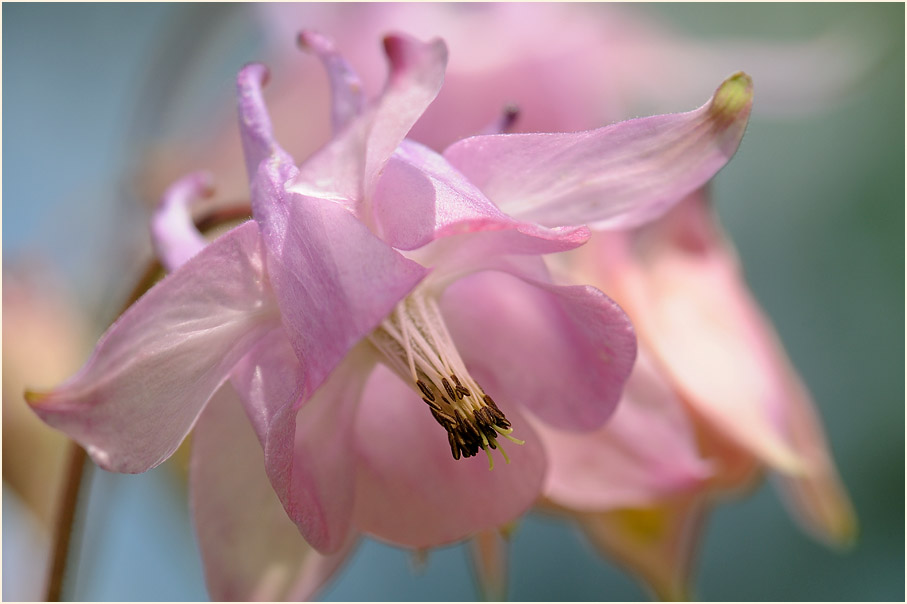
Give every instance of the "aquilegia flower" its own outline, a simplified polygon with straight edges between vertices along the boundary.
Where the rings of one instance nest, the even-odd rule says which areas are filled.
[[[212,595],[224,598],[300,594],[309,579],[297,575],[301,556],[316,561],[314,574],[330,572],[360,532],[417,549],[453,542],[509,523],[535,502],[543,488],[548,460],[534,424],[584,432],[602,426],[613,412],[636,355],[636,339],[626,316],[612,300],[593,287],[554,285],[540,256],[581,246],[590,237],[585,223],[631,225],[647,222],[710,179],[736,151],[750,111],[751,84],[743,73],[730,77],[704,106],[689,113],[651,117],[572,134],[483,135],[459,141],[441,155],[404,137],[441,87],[446,57],[444,42],[422,43],[400,35],[384,39],[391,70],[382,95],[367,104],[357,76],[324,37],[307,31],[299,37],[326,65],[333,92],[334,140],[298,167],[273,136],[261,88],[268,74],[262,65],[247,65],[238,76],[240,122],[254,218],[206,245],[188,220],[187,206],[207,189],[204,177],[195,174],[171,187],[152,225],[157,251],[171,272],[112,325],[81,372],[53,392],[28,395],[36,413],[80,442],[103,469],[139,473],[166,460],[198,421],[199,442],[193,460],[193,498]],[[260,445],[269,484],[305,541],[328,558],[311,558],[309,549],[276,535],[275,564],[251,577],[209,564],[236,565],[233,522],[269,535],[283,529],[279,521],[257,521],[257,500],[230,496],[217,477],[240,489],[234,473],[255,468],[218,447],[220,430],[233,435],[238,414],[229,389],[235,389]],[[488,464],[470,458],[485,452]],[[494,463],[493,451],[507,463]]]

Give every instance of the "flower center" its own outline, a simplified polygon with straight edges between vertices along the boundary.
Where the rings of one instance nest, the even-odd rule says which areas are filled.
[[[422,398],[437,423],[446,430],[453,459],[475,456],[481,448],[488,456],[489,468],[493,469],[492,449],[498,449],[508,464],[509,459],[498,441],[500,436],[520,445],[525,442],[511,436],[511,424],[489,395],[484,392],[467,371],[444,322],[435,297],[428,294],[421,288],[417,288],[397,305],[394,311],[367,337],[383,355],[385,361],[403,379],[410,382]]]

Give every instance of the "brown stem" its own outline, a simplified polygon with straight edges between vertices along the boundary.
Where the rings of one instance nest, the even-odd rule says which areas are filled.
[[[61,601],[67,561],[76,513],[77,505],[87,456],[83,448],[73,442],[70,447],[69,460],[69,466],[54,534],[53,552],[47,584],[46,601],[51,602]]]
[[[87,457],[85,450],[74,442],[71,443],[69,467],[66,476],[66,482],[58,512],[57,522],[55,527],[52,557],[46,591],[46,602],[57,602],[61,599],[73,528]],[[251,211],[249,205],[237,205],[215,210],[211,213],[195,221],[200,231],[206,232],[220,225],[250,217]],[[162,274],[162,268],[159,262],[152,260],[130,295],[119,316],[155,284]]]
[[[229,222],[251,218],[251,206],[244,204],[238,204],[222,207],[214,210],[209,214],[201,217],[195,221],[196,226],[203,234],[211,229]]]

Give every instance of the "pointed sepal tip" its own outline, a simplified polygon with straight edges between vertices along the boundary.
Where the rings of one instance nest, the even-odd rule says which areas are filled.
[[[714,95],[711,103],[710,110],[713,116],[722,120],[730,121],[736,118],[741,112],[748,111],[753,99],[753,83],[751,77],[741,71],[730,76],[719,86]]]

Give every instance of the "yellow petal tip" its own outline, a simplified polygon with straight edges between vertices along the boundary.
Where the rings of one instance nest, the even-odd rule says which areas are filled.
[[[845,552],[850,550],[855,546],[859,536],[859,523],[853,510],[848,506],[831,525],[826,532],[826,541],[833,547],[840,551]]]
[[[715,92],[711,103],[710,110],[713,116],[722,120],[731,120],[750,108],[753,97],[753,83],[751,77],[743,72],[737,72],[726,79]]]
[[[41,392],[30,390],[25,390],[24,395],[25,400],[28,404],[33,406],[39,404],[48,397],[50,393],[46,392]]]

